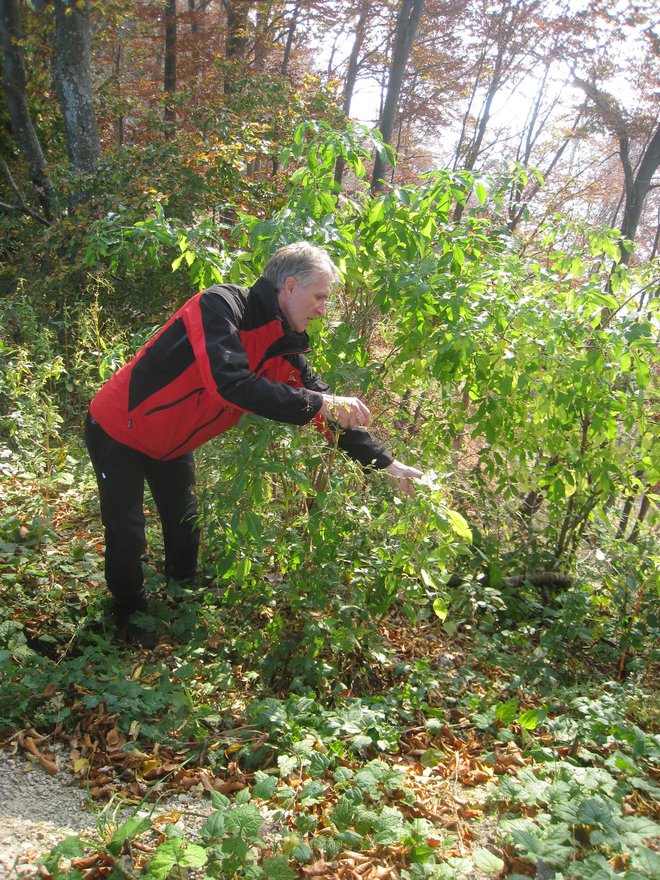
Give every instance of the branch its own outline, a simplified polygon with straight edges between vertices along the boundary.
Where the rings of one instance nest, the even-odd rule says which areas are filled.
[[[18,205],[10,205],[0,201],[0,207],[13,211],[25,214],[48,228],[51,224],[49,220],[33,211],[28,207],[23,197],[14,180],[10,170],[7,164],[2,156],[0,156],[0,163],[11,187],[17,197]]]

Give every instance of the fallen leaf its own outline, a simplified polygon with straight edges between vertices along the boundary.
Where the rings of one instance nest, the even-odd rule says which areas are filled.
[[[55,761],[44,754],[39,750],[32,736],[26,736],[23,741],[24,748],[37,759],[44,770],[50,775],[57,775],[59,769],[56,761]]]

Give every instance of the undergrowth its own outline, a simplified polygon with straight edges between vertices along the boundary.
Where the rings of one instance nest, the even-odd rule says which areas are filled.
[[[145,570],[158,621],[159,647],[149,656],[116,644],[104,614],[101,547],[88,465],[73,443],[66,463],[77,491],[63,485],[47,499],[29,496],[36,485],[10,474],[0,545],[1,648],[0,721],[4,740],[46,762],[55,741],[69,745],[72,765],[100,812],[99,836],[68,838],[41,860],[44,875],[71,880],[144,876],[166,879],[175,865],[212,878],[293,878],[326,871],[407,878],[522,876],[651,878],[658,875],[657,772],[660,749],[652,683],[635,654],[623,680],[615,681],[620,658],[617,644],[604,661],[597,636],[569,665],[555,646],[563,631],[548,610],[516,622],[502,595],[487,602],[485,590],[467,614],[466,597],[443,591],[440,605],[435,583],[389,566],[399,579],[411,578],[404,602],[392,600],[387,582],[370,594],[362,587],[374,574],[349,564],[365,531],[316,553],[309,533],[321,526],[308,502],[291,505],[290,520],[276,523],[280,541],[275,545],[267,522],[243,527],[241,548],[221,543],[212,517],[206,535],[206,585],[197,594],[164,584],[159,569],[159,539],[152,510]],[[193,787],[211,806],[199,832],[192,833],[177,814],[159,820],[158,799]],[[328,504],[334,517],[356,515],[338,475],[314,504]],[[389,528],[390,496],[372,489],[370,529]],[[202,471],[205,492],[214,491],[215,467]],[[322,592],[314,592],[309,570],[325,576]],[[294,441],[287,431],[266,439],[289,447]],[[415,541],[429,568],[423,533]],[[333,506],[332,492],[342,493],[343,509]],[[312,441],[310,474],[318,479]],[[454,603],[461,609],[450,627],[451,610]],[[294,563],[293,547],[306,556]],[[382,566],[382,547],[372,564]],[[237,509],[230,491],[225,503]]]
[[[3,743],[53,771],[52,745],[63,744],[99,818],[99,834],[68,839],[40,861],[42,877],[83,880],[210,878],[334,877],[369,880],[476,877],[650,880],[658,875],[658,551],[650,513],[657,474],[651,379],[658,304],[646,314],[629,307],[631,287],[651,284],[654,269],[603,275],[619,248],[606,231],[581,229],[580,244],[554,249],[558,229],[549,227],[532,263],[502,233],[497,198],[480,185],[479,206],[452,225],[450,207],[478,185],[468,174],[434,173],[421,185],[336,205],[333,168],[342,149],[358,177],[369,152],[345,134],[307,127],[297,130],[285,208],[269,221],[246,215],[220,235],[208,218],[185,228],[158,203],[146,220],[111,212],[69,243],[85,263],[74,267],[85,286],[47,315],[65,286],[56,274],[42,304],[19,289],[10,294],[0,350],[0,666],[0,733]],[[202,583],[196,592],[163,582],[161,537],[150,501],[145,576],[159,645],[149,653],[118,644],[107,614],[101,531],[93,475],[79,436],[87,403],[97,386],[141,345],[189,283],[201,288],[223,277],[242,284],[257,276],[269,247],[304,235],[329,245],[348,281],[330,316],[332,333],[314,327],[319,373],[368,400],[377,430],[396,456],[435,472],[415,498],[398,498],[383,474],[362,472],[314,434],[245,417],[239,429],[198,451],[202,535]],[[206,819],[197,833],[159,803],[178,791],[193,792]],[[381,366],[369,366],[372,345],[382,346]],[[131,285],[145,267],[135,298]]]

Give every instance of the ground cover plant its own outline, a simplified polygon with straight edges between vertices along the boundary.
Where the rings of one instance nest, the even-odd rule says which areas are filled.
[[[291,163],[271,215],[243,210],[228,224],[175,216],[158,192],[141,217],[115,210],[86,226],[78,257],[85,290],[45,316],[44,303],[18,287],[11,295],[0,351],[3,509],[0,520],[0,735],[52,771],[52,744],[63,741],[92,805],[106,808],[96,836],[68,839],[42,860],[41,875],[70,880],[137,877],[284,878],[306,877],[423,878],[485,877],[650,878],[658,876],[658,737],[657,733],[658,551],[652,520],[657,481],[657,302],[645,295],[657,283],[658,267],[621,268],[616,234],[557,219],[529,240],[512,238],[502,221],[502,180],[436,172],[417,185],[338,201],[333,172],[339,155],[359,181],[373,142],[362,128],[338,132],[318,124],[299,127],[281,164]],[[218,280],[250,284],[275,246],[303,237],[328,247],[346,279],[325,327],[313,327],[316,369],[330,381],[369,400],[377,431],[397,455],[415,456],[430,476],[415,498],[398,498],[381,475],[364,475],[315,434],[249,418],[233,433],[199,451],[205,585],[195,594],[164,584],[156,518],[151,510],[145,570],[157,617],[158,647],[151,653],[116,644],[105,616],[100,527],[91,470],[79,438],[85,404],[101,380],[140,345],[178,297]],[[177,814],[159,815],[158,799],[185,789],[213,808],[197,832],[188,831]],[[155,296],[126,297],[139,273],[162,281]],[[456,202],[467,206],[459,223],[451,219]]]

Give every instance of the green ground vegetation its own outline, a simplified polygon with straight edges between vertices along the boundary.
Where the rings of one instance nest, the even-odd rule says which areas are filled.
[[[340,131],[308,122],[297,128],[274,180],[244,187],[228,218],[193,210],[185,176],[175,198],[158,185],[109,209],[107,192],[38,235],[15,223],[0,266],[5,318],[0,343],[0,470],[3,495],[0,534],[0,735],[47,764],[53,742],[67,743],[73,768],[102,812],[98,835],[69,838],[42,860],[44,876],[80,880],[183,876],[182,868],[210,878],[380,877],[421,878],[487,877],[648,878],[659,876],[657,695],[659,559],[653,516],[659,477],[657,430],[658,265],[620,267],[617,234],[558,218],[527,237],[509,235],[501,206],[512,176],[484,180],[443,171],[372,198],[360,185],[374,136],[360,127]],[[403,461],[420,464],[433,478],[414,498],[400,498],[383,475],[362,473],[317,435],[249,417],[233,432],[205,446],[198,455],[205,586],[194,593],[163,583],[158,522],[150,509],[146,572],[160,644],[152,653],[116,644],[105,620],[101,529],[92,473],[79,436],[87,402],[102,380],[127,359],[185,296],[217,281],[251,284],[275,247],[301,237],[327,247],[346,279],[324,326],[313,327],[315,368],[335,386],[369,401],[377,433]],[[214,808],[198,833],[188,833],[175,815],[158,818],[158,799],[181,789],[195,791]],[[351,199],[337,194],[333,167],[341,154],[357,182]],[[459,224],[451,219],[457,201],[467,206]]]

